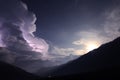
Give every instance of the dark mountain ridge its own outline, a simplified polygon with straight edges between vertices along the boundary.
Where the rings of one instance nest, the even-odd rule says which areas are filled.
[[[17,67],[11,65],[7,63],[1,62],[0,60],[0,80],[34,80],[38,78],[38,77],[21,69]]]
[[[115,68],[120,69],[120,37],[118,37],[118,38],[108,43],[101,45],[99,48],[92,51],[91,51],[75,60],[71,61],[66,64],[62,65],[57,68],[52,72],[48,75],[53,76],[62,76],[73,75],[78,74],[82,74],[86,73],[84,74],[95,72],[99,71],[98,72],[102,70],[106,70],[110,68],[110,69],[114,68],[113,69]]]

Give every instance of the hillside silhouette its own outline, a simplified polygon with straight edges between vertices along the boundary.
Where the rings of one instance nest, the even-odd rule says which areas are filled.
[[[55,69],[50,74],[49,72],[49,76],[54,77],[68,78],[73,77],[73,79],[76,78],[81,78],[85,79],[85,77],[90,78],[88,77],[93,78],[95,78],[96,77],[97,79],[104,77],[107,77],[107,79],[115,77],[119,77],[117,76],[120,70],[120,37],[118,37],[118,38],[108,43],[102,45],[98,48],[92,51],[91,51],[75,60],[71,61],[66,64],[60,66]],[[106,76],[109,75],[109,77]],[[100,78],[100,75],[102,77]],[[99,78],[98,78],[97,77],[99,76]]]

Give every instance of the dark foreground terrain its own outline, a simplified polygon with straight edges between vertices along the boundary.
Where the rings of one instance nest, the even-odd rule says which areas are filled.
[[[25,71],[19,68],[13,66],[9,64],[2,62],[0,62],[0,80],[34,80],[38,78],[38,77],[32,74],[28,73]]]
[[[106,80],[104,79],[109,80],[111,80],[120,79],[120,74],[119,76],[120,72],[120,68],[119,66],[115,67],[108,68],[102,69],[98,71],[90,72],[86,73],[76,74],[61,76],[50,76],[43,78],[41,78],[37,76],[35,76],[24,71],[18,68],[11,66],[10,66],[7,64],[0,62],[0,80]]]
[[[117,80],[115,79],[119,80],[120,78],[120,67],[113,67],[115,68],[111,67],[113,68],[108,68],[102,69],[98,71],[91,72],[78,74],[69,75],[63,76],[49,76],[49,78],[36,79],[39,80]]]

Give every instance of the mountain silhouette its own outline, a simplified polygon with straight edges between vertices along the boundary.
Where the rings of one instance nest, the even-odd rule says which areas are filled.
[[[37,79],[37,76],[36,76],[25,71],[21,69],[11,65],[7,63],[1,62],[0,60],[0,80],[33,80]]]
[[[92,51],[91,51],[75,60],[71,61],[66,64],[60,66],[55,69],[53,70],[55,71],[50,72],[48,76],[55,77],[61,77],[65,78],[65,77],[67,78],[74,77],[73,80],[75,77],[79,77],[81,79],[84,77],[89,77],[87,76],[93,77],[101,75],[101,76],[105,76],[110,75],[109,78],[112,77],[113,77],[117,76],[117,72],[119,72],[120,70],[120,37],[118,37],[118,38],[108,43],[102,45],[98,48]]]

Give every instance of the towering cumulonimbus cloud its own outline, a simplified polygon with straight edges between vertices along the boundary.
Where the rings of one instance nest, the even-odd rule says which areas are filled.
[[[17,49],[26,50],[30,50],[34,51],[39,52],[45,57],[47,54],[48,49],[49,47],[47,43],[46,43],[44,39],[40,38],[36,38],[33,33],[34,32],[36,31],[36,26],[35,24],[36,18],[35,14],[31,13],[33,12],[28,11],[27,6],[23,3],[17,0],[0,0],[0,46],[5,46],[10,49]]]
[[[48,50],[49,46],[44,39],[35,37],[36,36],[32,33],[36,31],[36,24],[35,26],[36,17],[34,13],[30,12],[25,4],[18,0],[0,0],[0,60],[6,62],[10,63],[19,67],[30,72],[34,72],[42,67],[48,66],[46,65],[51,62],[47,61],[49,57],[48,54]]]

